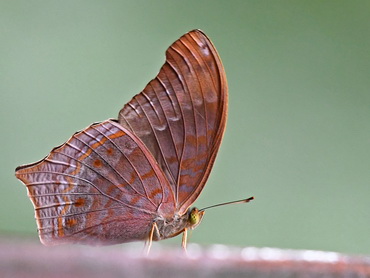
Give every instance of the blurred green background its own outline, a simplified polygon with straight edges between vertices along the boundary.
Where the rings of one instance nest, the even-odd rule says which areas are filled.
[[[195,204],[201,207],[254,195],[257,199],[250,204],[216,208],[207,212],[202,224],[192,233],[190,241],[203,244],[223,243],[229,245],[323,250],[370,255],[370,1],[246,1],[5,1],[0,4],[0,98],[1,103],[0,234],[4,236],[18,236],[37,240],[33,208],[26,194],[26,189],[13,175],[16,166],[41,159],[54,147],[64,142],[75,132],[94,122],[116,117],[119,110],[135,94],[141,91],[149,80],[155,76],[163,63],[165,49],[184,33],[196,28],[202,29],[212,39],[223,61],[228,78],[230,99],[228,125],[222,146],[207,186]],[[166,241],[179,247],[181,238]]]

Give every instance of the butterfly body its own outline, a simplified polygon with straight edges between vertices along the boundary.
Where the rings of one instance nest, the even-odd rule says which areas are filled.
[[[185,229],[193,229],[197,227],[200,223],[203,216],[204,212],[199,212],[197,208],[192,209],[187,211],[184,215],[180,215],[176,214],[172,218],[166,219],[159,215],[154,221],[157,227],[156,231],[154,233],[153,240],[157,241],[177,236],[185,231]],[[193,215],[195,212],[197,215],[197,219],[194,221]]]
[[[205,34],[197,29],[186,34],[172,44],[166,53],[166,61],[158,74],[146,87],[121,109],[117,120],[108,120],[93,124],[75,134],[65,143],[53,149],[48,156],[38,162],[17,167],[15,176],[26,185],[29,196],[34,206],[40,239],[46,246],[64,243],[101,244],[112,244],[140,240],[162,240],[183,233],[183,245],[186,244],[186,231],[199,225],[204,213],[195,208],[189,209],[201,192],[207,180],[219,149],[226,124],[228,98],[226,76],[220,59],[215,48]]]

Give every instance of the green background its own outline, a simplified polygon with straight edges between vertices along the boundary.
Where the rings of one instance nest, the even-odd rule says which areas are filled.
[[[191,235],[190,242],[205,244],[221,243],[229,245],[323,250],[370,255],[370,1],[245,1],[2,1],[0,5],[0,92],[1,102],[0,233],[4,236],[17,236],[37,240],[33,209],[24,187],[13,175],[16,166],[41,159],[54,147],[64,142],[75,132],[94,122],[116,117],[119,110],[135,94],[141,91],[149,80],[155,76],[163,62],[165,49],[181,35],[195,28],[202,29],[213,41],[224,63],[229,83],[229,119],[223,143],[210,178],[196,205],[201,207],[254,195],[257,199],[250,204],[216,208],[207,212],[202,223]],[[180,237],[166,242],[180,246]]]

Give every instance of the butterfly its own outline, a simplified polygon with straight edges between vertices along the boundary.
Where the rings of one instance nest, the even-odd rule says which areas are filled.
[[[201,30],[194,30],[179,38],[166,50],[166,59],[157,76],[147,84],[143,91],[132,98],[119,112],[118,118],[92,124],[83,130],[75,133],[67,142],[53,149],[48,156],[38,162],[17,167],[15,176],[26,185],[29,196],[34,206],[40,241],[47,246],[65,243],[77,243],[95,245],[103,245],[145,240],[149,243],[183,234],[182,245],[186,249],[187,231],[199,226],[205,211],[190,207],[198,197],[203,189],[212,169],[225,129],[228,104],[228,88],[225,72],[218,53],[209,38]]]

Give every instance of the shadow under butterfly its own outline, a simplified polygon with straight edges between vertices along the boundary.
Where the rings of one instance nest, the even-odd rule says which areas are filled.
[[[193,30],[174,42],[166,52],[166,60],[156,77],[119,112],[118,120],[111,119],[91,125],[85,129],[76,133],[64,144],[53,149],[47,157],[38,162],[17,167],[15,176],[27,186],[29,196],[34,206],[40,240],[44,245],[52,245],[64,243],[78,243],[95,245],[121,243],[145,239],[149,243],[148,251],[153,240],[162,240],[183,233],[182,246],[186,248],[187,230],[195,228],[201,222],[205,209],[189,208],[195,201],[201,192],[208,178],[217,154],[224,133],[227,115],[228,89],[224,69],[216,49],[204,33],[199,30]],[[251,201],[253,197],[242,200],[226,203],[241,203]]]

